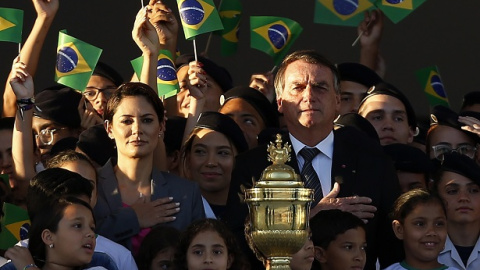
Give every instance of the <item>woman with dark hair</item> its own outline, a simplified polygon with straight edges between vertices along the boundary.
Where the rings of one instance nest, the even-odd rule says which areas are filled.
[[[154,153],[163,131],[164,107],[154,90],[145,83],[124,83],[114,92],[109,100],[104,114],[105,118],[105,126],[109,137],[115,141],[118,158],[109,160],[99,171],[98,180],[98,200],[95,210],[95,215],[98,221],[98,232],[106,237],[127,247],[136,254],[142,240],[152,227],[163,223],[181,230],[187,227],[191,222],[204,216],[200,193],[196,184],[157,169],[153,165]]]
[[[207,218],[221,218],[225,211],[232,172],[234,167],[236,155],[247,150],[248,146],[241,130],[232,118],[217,112],[204,112],[200,116],[196,125],[183,147],[181,158],[181,172],[184,177],[198,183],[204,200],[204,206]]]

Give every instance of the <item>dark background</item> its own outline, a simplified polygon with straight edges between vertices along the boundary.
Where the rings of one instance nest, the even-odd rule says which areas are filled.
[[[479,77],[478,68],[480,40],[480,33],[477,28],[480,24],[480,1],[428,0],[399,24],[393,24],[386,17],[381,52],[387,63],[387,73],[385,79],[404,91],[412,103],[418,115],[424,117],[429,114],[428,102],[415,76],[415,71],[428,66],[438,65],[452,108],[458,111],[464,94],[470,91],[479,90],[476,85]],[[131,31],[136,13],[141,5],[140,0],[60,0],[60,7],[43,49],[39,67],[35,80],[37,90],[53,84],[56,49],[59,29],[67,29],[70,35],[103,49],[101,60],[117,68],[128,79],[133,71],[129,62],[141,54],[131,37]],[[356,28],[318,24],[313,23],[315,0],[286,1],[282,0],[242,0],[244,9],[240,35],[240,46],[236,55],[231,57],[221,57],[219,50],[220,37],[214,36],[208,54],[211,59],[228,68],[234,79],[236,85],[247,84],[251,73],[269,71],[273,66],[273,61],[268,55],[250,48],[248,17],[265,15],[287,17],[300,23],[304,29],[303,33],[292,47],[291,51],[299,49],[315,49],[337,63],[359,60],[359,47],[350,47],[357,35]],[[0,6],[17,8],[25,10],[23,41],[27,38],[36,16],[31,0],[1,0]],[[17,53],[17,44],[0,41],[0,81],[5,83],[13,59]],[[183,31],[180,29],[178,46],[182,53],[193,53],[192,42],[184,40]],[[204,51],[208,35],[208,33],[197,38],[198,51]],[[178,15],[178,9],[174,0],[163,0],[168,5]],[[218,7],[220,0],[214,0]]]

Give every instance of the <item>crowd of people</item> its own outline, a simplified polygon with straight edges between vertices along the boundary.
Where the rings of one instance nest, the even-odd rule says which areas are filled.
[[[480,268],[480,151],[480,92],[466,93],[460,113],[442,105],[433,107],[429,126],[421,125],[407,97],[391,83],[384,80],[386,65],[378,50],[383,26],[383,14],[379,11],[367,12],[359,27],[361,51],[359,62],[334,64],[318,52],[311,50],[295,51],[286,56],[275,73],[254,74],[245,85],[233,83],[228,69],[203,56],[181,55],[175,59],[180,92],[175,96],[164,100],[157,96],[157,55],[160,50],[176,51],[179,28],[177,18],[163,2],[153,0],[138,12],[131,34],[144,59],[141,73],[126,80],[107,63],[98,62],[85,90],[59,85],[36,90],[33,78],[38,67],[44,39],[59,7],[59,0],[32,0],[37,13],[37,19],[20,53],[14,60],[3,94],[3,110],[0,122],[0,173],[9,175],[9,183],[0,183],[0,201],[26,208],[31,224],[27,238],[1,252],[0,269],[138,269],[142,270],[167,269],[270,269],[268,256],[253,248],[244,232],[249,228],[248,209],[242,197],[245,188],[251,188],[268,165],[267,146],[279,134],[292,148],[288,163],[308,186],[315,190],[309,218],[309,235],[301,249],[291,256],[290,266],[292,270],[399,269],[454,269],[471,270]]]

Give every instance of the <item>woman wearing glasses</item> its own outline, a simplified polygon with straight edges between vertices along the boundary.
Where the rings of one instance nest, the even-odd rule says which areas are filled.
[[[427,155],[429,155],[431,159],[443,160],[444,154],[455,152],[467,156],[472,159],[476,159],[476,146],[479,139],[478,135],[467,131],[461,128],[466,125],[458,121],[459,115],[453,111],[446,107],[440,105],[434,107],[431,117],[432,123],[427,135],[426,144]]]

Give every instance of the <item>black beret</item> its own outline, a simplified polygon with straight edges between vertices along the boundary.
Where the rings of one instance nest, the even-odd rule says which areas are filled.
[[[112,157],[115,156],[115,151],[114,144],[108,135],[103,125],[99,124],[91,127],[84,131],[80,134],[79,139],[76,146],[92,160],[98,164],[102,166]]]
[[[363,85],[369,88],[383,81],[381,77],[374,71],[367,67],[361,64],[357,63],[352,63],[348,62],[346,63],[342,63],[337,66],[340,76],[340,81],[350,81],[358,83]]]
[[[80,116],[78,110],[79,103],[82,96],[80,93],[69,87],[64,87],[60,89],[55,89],[57,87],[53,87],[54,89],[46,89],[37,94],[35,97],[34,115],[41,118],[53,121],[61,125],[73,128],[77,128],[80,127]]]
[[[472,159],[464,155],[459,154],[455,152],[453,152],[444,155],[443,161],[436,163],[437,167],[437,170],[444,171],[448,171],[456,173],[462,175],[471,180],[476,184],[480,185],[480,168],[476,162]]]
[[[432,108],[432,114],[430,115],[431,121],[431,126],[439,125],[448,126],[456,129],[464,133],[475,141],[479,143],[479,138],[476,134],[466,131],[460,128],[465,125],[458,121],[459,115],[454,111],[449,108],[442,105],[438,105]],[[471,116],[475,117],[475,113],[467,112],[463,112],[461,116]]]
[[[242,131],[235,121],[229,117],[225,115],[218,112],[204,112],[200,114],[199,118],[195,127],[205,128],[213,130],[219,132],[223,134],[232,141],[236,148],[239,154],[247,150],[248,150],[248,145],[245,139]]]
[[[117,87],[121,85],[124,81],[122,76],[114,69],[110,66],[105,63],[101,62],[98,62],[94,70],[92,75],[97,75],[105,78],[113,82]]]
[[[164,141],[166,149],[167,154],[171,153],[176,150],[180,150],[182,145],[183,136],[187,120],[186,118],[178,116],[169,116],[166,122],[166,130],[164,134]]]
[[[50,156],[55,156],[61,152],[68,150],[75,150],[78,139],[74,137],[66,137],[56,142],[52,147],[50,151]]]
[[[278,114],[269,101],[261,92],[253,88],[246,86],[239,86],[231,89],[224,93],[220,98],[220,105],[223,106],[230,100],[236,98],[240,98],[248,102],[259,114],[262,118],[264,122],[266,127],[278,128],[279,126]]]
[[[367,96],[362,100],[359,106],[360,107],[371,97],[377,95],[388,95],[396,98],[401,101],[404,105],[406,110],[408,121],[409,126],[414,129],[417,127],[415,111],[407,98],[401,91],[392,85],[384,82],[383,82],[371,87],[367,92]]]
[[[378,136],[378,134],[373,126],[368,120],[356,113],[346,113],[348,114],[341,115],[335,119],[334,124],[336,127],[340,127],[349,126],[353,127],[364,133],[369,137],[373,139],[378,142],[380,142],[380,140]]]
[[[415,173],[430,173],[433,168],[431,161],[427,155],[421,150],[415,147],[405,144],[397,144],[399,143],[383,146],[385,153],[392,158],[395,168],[398,170]]]
[[[233,81],[231,76],[229,72],[224,68],[218,65],[212,61],[204,57],[198,56],[198,61],[202,63],[203,65],[202,69],[210,76],[211,76],[224,92],[232,88],[233,86]],[[185,54],[180,56],[176,59],[175,65],[177,68],[177,70],[195,60],[194,55],[189,54]]]

